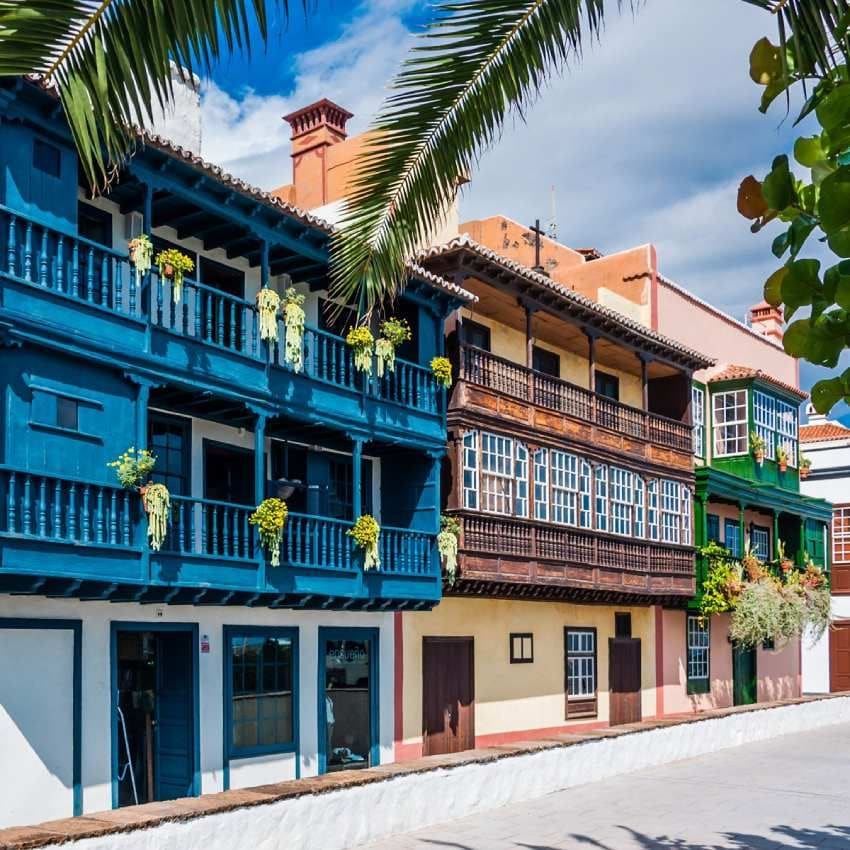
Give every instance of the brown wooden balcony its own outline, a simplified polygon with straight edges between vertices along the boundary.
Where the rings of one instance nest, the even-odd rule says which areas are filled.
[[[473,346],[462,345],[459,352],[458,379],[526,403],[604,428],[630,438],[683,452],[690,456],[692,452],[692,427],[688,424],[621,403],[561,379],[538,372]]]
[[[457,514],[462,526],[458,581],[450,592],[467,594],[549,599],[573,599],[577,601],[646,602],[682,604],[695,592],[695,555],[693,547],[622,537],[586,529],[465,511]]]

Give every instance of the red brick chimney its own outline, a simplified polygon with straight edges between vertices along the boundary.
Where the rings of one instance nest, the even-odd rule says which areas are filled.
[[[328,202],[326,152],[329,147],[345,140],[347,136],[345,125],[353,114],[327,99],[323,99],[283,117],[292,127],[292,139],[293,181],[297,206],[306,209],[316,208]]]
[[[784,320],[781,308],[774,307],[766,302],[762,302],[750,308],[751,327],[757,333],[780,342],[782,341],[784,332]]]

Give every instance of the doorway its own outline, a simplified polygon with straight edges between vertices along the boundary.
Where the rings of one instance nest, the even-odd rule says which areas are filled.
[[[609,638],[609,680],[610,690],[609,725],[614,726],[638,722],[642,719],[641,700],[641,642],[640,638],[624,637]],[[624,628],[624,621],[617,623],[619,632]]]
[[[256,499],[254,480],[254,451],[208,440],[203,441],[204,475],[204,498],[223,502],[247,505],[253,505]]]
[[[319,773],[366,768],[379,764],[378,655],[378,630],[367,628],[319,628]]]
[[[198,706],[197,625],[167,624],[112,623],[112,768],[113,808],[198,795],[200,791]]]
[[[473,749],[475,745],[474,656],[474,639],[470,637],[423,637],[423,755],[443,754]]]
[[[830,651],[830,692],[843,692],[850,691],[850,621],[834,622],[827,633]]]
[[[733,705],[749,705],[757,702],[757,674],[756,651],[755,647],[745,648],[738,646],[733,646]]]

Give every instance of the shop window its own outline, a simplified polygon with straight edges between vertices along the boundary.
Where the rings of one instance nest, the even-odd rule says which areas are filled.
[[[560,378],[560,358],[558,354],[539,347],[535,345],[532,350],[532,368],[538,372],[556,378]]]
[[[710,619],[688,614],[687,619],[687,693],[692,694],[708,693],[710,689]]]
[[[509,637],[510,651],[510,663],[533,663],[533,633],[511,633]]]
[[[229,756],[236,757],[269,753],[294,751],[296,746],[295,736],[297,709],[295,686],[297,679],[297,630],[268,627],[225,627],[225,640],[227,657],[225,689],[226,715],[229,721]]]
[[[580,628],[566,627],[565,633],[566,718],[595,716],[597,712],[597,659],[596,630],[592,628]]]
[[[37,138],[33,142],[33,168],[55,178],[61,178],[61,151],[55,146]]]

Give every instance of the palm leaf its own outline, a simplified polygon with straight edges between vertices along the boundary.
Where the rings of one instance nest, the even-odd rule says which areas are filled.
[[[167,104],[172,96],[171,61],[190,73],[208,72],[215,61],[237,48],[250,48],[249,25],[252,14],[264,41],[268,30],[268,7],[275,4],[288,14],[288,0],[22,0],[0,0],[0,76],[36,74],[57,88],[85,172],[93,187],[106,183],[137,141],[132,126],[152,120],[155,108]]]

